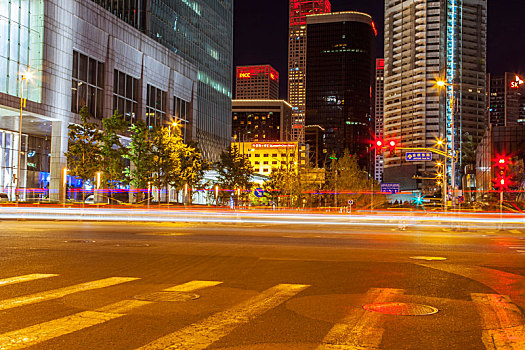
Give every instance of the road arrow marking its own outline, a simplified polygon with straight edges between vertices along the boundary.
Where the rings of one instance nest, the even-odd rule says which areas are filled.
[[[53,290],[45,292],[42,292],[26,296],[9,299],[0,301],[0,310],[5,310],[17,307],[41,302],[60,298],[74,293],[107,287],[136,280],[139,278],[117,277],[112,277],[104,279],[88,282],[76,285]]]
[[[472,293],[471,297],[475,304],[482,318],[482,323],[483,329],[482,336],[482,340],[487,350],[521,350],[525,349],[525,329],[524,320],[520,310],[516,305],[512,303],[509,297],[505,295]]]
[[[369,349],[374,349],[378,348],[382,340],[382,336],[384,331],[379,325],[381,318],[381,313],[359,309],[355,309],[340,322],[334,325],[334,326],[325,337],[317,349],[319,350],[344,349],[348,350]],[[391,289],[386,288],[382,289],[370,289],[364,297],[363,304],[382,303],[392,301],[398,296],[405,292],[400,289]]]
[[[19,276],[9,278],[1,279],[0,280],[0,286],[2,286],[19,283],[29,281],[46,278],[59,276],[56,274],[31,274],[27,275]]]
[[[204,349],[215,342],[227,335],[236,328],[241,325],[249,322],[267,311],[276,307],[308,287],[308,285],[290,284],[279,284],[246,301],[239,304],[227,310],[215,314],[200,322],[195,323],[175,332],[158,339],[140,348],[141,349],[183,349],[187,350],[200,349]]]
[[[6,333],[0,335],[0,349],[5,350],[10,350],[19,349],[35,345],[54,338],[68,334],[115,319],[125,316],[125,314],[136,308],[155,303],[150,301],[134,300],[125,300],[90,311],[85,311],[61,318],[22,329]],[[192,281],[187,283],[168,288],[163,291],[171,292],[189,292],[217,285],[223,282],[209,281]]]

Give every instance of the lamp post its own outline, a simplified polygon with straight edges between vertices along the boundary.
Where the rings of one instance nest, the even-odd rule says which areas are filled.
[[[64,208],[66,203],[67,197],[67,192],[66,194],[67,188],[67,174],[69,170],[67,168],[63,168],[63,204]]]
[[[444,80],[440,80],[436,82],[438,87],[444,87],[449,86],[451,89],[451,98],[450,102],[451,118],[451,174],[452,199],[452,206],[455,207],[455,196],[456,192],[455,179],[456,174],[455,163],[455,123],[454,119],[455,115],[454,113],[455,107],[455,84],[446,82]],[[445,142],[445,152],[448,153],[448,142]]]
[[[21,73],[20,76],[21,81],[20,86],[20,103],[19,126],[19,130],[18,134],[19,138],[18,153],[18,161],[16,179],[16,185],[15,194],[17,205],[18,205],[20,193],[19,194],[20,188],[20,177],[21,159],[22,137],[22,131],[23,109],[25,106],[25,100],[23,97],[23,84],[25,80],[29,81],[32,77],[32,72],[28,70],[24,73]]]

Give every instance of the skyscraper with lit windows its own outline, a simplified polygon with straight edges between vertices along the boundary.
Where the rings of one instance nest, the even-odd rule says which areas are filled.
[[[438,139],[444,139],[449,149],[454,143],[454,153],[458,160],[454,172],[457,178],[461,176],[463,143],[470,138],[477,144],[483,135],[486,123],[486,51],[487,29],[487,0],[385,0],[385,86],[384,139],[393,139],[404,148],[426,148],[435,146]],[[406,160],[404,152],[398,152],[385,156],[384,171],[384,182],[401,182],[401,188],[407,190],[424,189],[427,181],[414,179],[416,174],[435,174],[435,164],[431,162],[411,162]],[[446,81],[446,86],[440,88],[435,85],[437,80]],[[451,161],[446,172],[452,173]]]
[[[306,15],[329,13],[331,12],[331,4],[329,0],[290,0],[289,26],[288,66],[288,101],[293,106],[292,119],[292,134],[295,141],[304,142],[305,111],[306,97]]]

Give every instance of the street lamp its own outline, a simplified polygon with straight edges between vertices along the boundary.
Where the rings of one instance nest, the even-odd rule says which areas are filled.
[[[19,127],[19,131],[18,160],[16,180],[16,187],[15,194],[17,205],[18,205],[20,193],[19,194],[20,186],[20,177],[21,159],[22,137],[22,129],[23,109],[25,106],[25,100],[23,97],[23,84],[25,80],[29,81],[33,78],[33,74],[30,70],[26,70],[26,72],[20,74],[21,83],[20,84],[20,104]]]
[[[440,80],[435,83],[439,87],[451,87],[451,97],[450,105],[451,115],[451,154],[451,176],[452,198],[452,205],[455,206],[455,196],[456,192],[455,179],[456,172],[455,165],[455,129],[454,114],[455,96],[454,85],[453,83],[449,83],[443,80]],[[448,153],[448,142],[445,142],[445,153]],[[446,197],[446,191],[445,194]]]
[[[63,205],[65,206],[67,198],[67,192],[66,194],[67,188],[67,174],[69,170],[68,168],[63,168],[63,185],[62,183],[63,189]]]

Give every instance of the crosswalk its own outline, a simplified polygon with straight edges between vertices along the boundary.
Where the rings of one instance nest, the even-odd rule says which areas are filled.
[[[179,329],[173,329],[149,343],[136,345],[138,349],[205,349],[231,334],[238,327],[249,324],[269,311],[278,307],[313,286],[305,284],[277,284],[232,306]],[[145,298],[134,298],[119,300],[115,294],[115,302],[99,307],[75,313],[0,334],[0,350],[21,349],[42,344],[47,341],[78,332],[119,319],[125,319],[132,312],[138,309],[151,307],[156,301]],[[471,296],[472,306],[478,313],[482,326],[482,341],[487,350],[525,350],[525,335],[524,318],[519,308],[513,304],[508,296],[492,294],[473,294]],[[347,350],[364,349],[369,350],[382,348],[384,334],[389,322],[394,322],[392,317],[387,318],[381,313],[362,308],[348,308],[344,317],[334,323],[317,345],[318,350],[342,349]],[[133,277],[109,277],[18,297],[0,300],[0,311],[10,310],[15,313],[18,308],[63,298],[75,293],[80,293],[132,283],[141,279]],[[389,303],[408,297],[403,289],[381,288],[372,288],[358,298],[361,305]],[[156,293],[191,293],[206,289],[213,295],[214,287],[225,285],[223,281],[194,280],[162,289]],[[46,279],[61,278],[58,274],[36,274],[0,278],[0,287]]]

